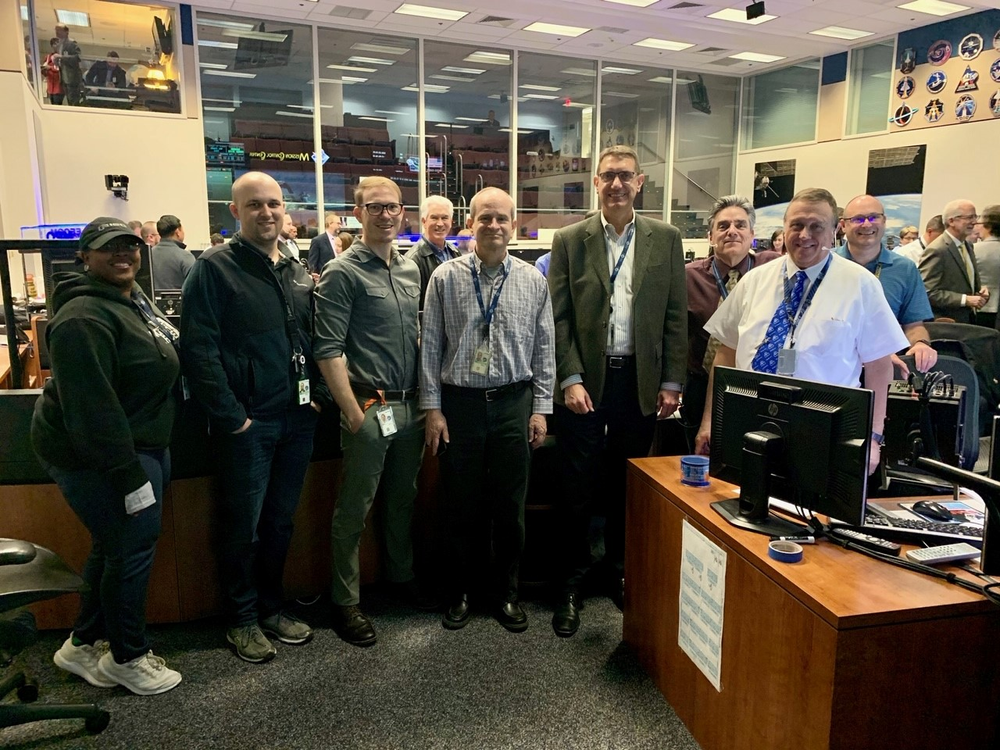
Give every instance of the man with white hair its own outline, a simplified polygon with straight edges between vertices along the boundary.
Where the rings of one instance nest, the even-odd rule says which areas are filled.
[[[452,227],[454,209],[452,201],[441,195],[427,196],[420,208],[422,231],[421,239],[410,256],[417,264],[420,270],[421,286],[420,309],[422,310],[429,279],[436,268],[449,259],[459,257],[460,253],[454,248],[447,244],[446,239]]]
[[[989,296],[989,290],[981,284],[974,251],[967,239],[979,218],[974,203],[961,198],[947,204],[942,214],[945,227],[945,232],[928,245],[919,263],[920,269],[935,318],[946,317],[960,323],[974,323],[976,312],[984,306]]]

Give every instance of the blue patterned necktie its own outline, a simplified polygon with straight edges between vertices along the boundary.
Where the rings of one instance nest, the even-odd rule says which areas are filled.
[[[791,322],[798,310],[801,303],[807,277],[805,271],[798,271],[795,275],[795,284],[789,301],[783,298],[770,322],[763,341],[759,347],[751,364],[753,370],[766,373],[776,373],[778,361],[778,352],[787,337]]]

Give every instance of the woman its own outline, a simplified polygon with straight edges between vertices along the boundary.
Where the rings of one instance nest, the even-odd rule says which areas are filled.
[[[32,443],[42,465],[60,488],[70,506],[91,533],[93,546],[82,573],[90,588],[83,596],[73,632],[53,658],[56,665],[101,688],[122,685],[140,696],[161,693],[177,686],[182,677],[151,652],[145,629],[146,592],[161,525],[163,491],[169,481],[170,463],[168,448],[175,410],[174,389],[178,374],[177,333],[135,284],[142,242],[120,219],[101,217],[88,224],[81,235],[79,255],[85,272],[63,274],[50,300],[53,314],[46,333],[53,375],[36,404],[32,422]]]
[[[45,57],[41,69],[42,73],[45,78],[47,95],[51,104],[56,105],[60,105],[63,103],[64,93],[62,86],[61,75],[58,60],[53,56],[59,52],[59,39],[54,37],[50,39],[50,52]]]
[[[903,227],[900,231],[900,246],[906,245],[917,240],[919,236],[919,231],[916,226],[909,225]]]
[[[772,233],[770,243],[770,249],[780,253],[781,255],[785,254],[783,243],[783,230],[777,230]]]

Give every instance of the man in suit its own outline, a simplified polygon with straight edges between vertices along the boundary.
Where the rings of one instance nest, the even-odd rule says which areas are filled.
[[[335,257],[334,241],[341,229],[341,220],[339,216],[334,214],[326,214],[326,230],[311,241],[308,256],[308,267],[313,274],[320,274],[327,263]]]
[[[77,42],[69,37],[69,29],[66,24],[58,23],[55,27],[56,37],[59,41],[58,51],[52,57],[57,62],[60,73],[62,88],[68,104],[72,106],[79,106],[82,102],[82,88],[83,76],[81,68],[81,50]]]
[[[583,580],[592,567],[589,534],[592,516],[606,516],[604,570],[610,577],[611,595],[620,606],[623,598],[624,523],[626,459],[645,456],[650,450],[656,419],[669,416],[677,409],[687,356],[687,301],[681,236],[675,227],[634,213],[634,200],[644,181],[634,149],[614,145],[601,152],[594,181],[601,203],[601,213],[555,233],[548,276],[556,330],[557,379],[555,417],[558,449],[565,474],[565,574],[562,600],[553,617],[555,634],[568,638],[578,630]]]
[[[935,318],[946,317],[961,323],[974,323],[976,311],[984,306],[989,296],[989,290],[981,284],[974,251],[967,239],[978,219],[975,205],[967,200],[961,199],[948,203],[941,215],[945,224],[945,232],[929,244],[920,260],[919,266]]]
[[[124,69],[119,66],[119,54],[113,50],[107,53],[106,61],[96,61],[86,73],[85,80],[86,85],[92,89],[92,93],[100,95],[109,95],[106,91],[102,92],[101,89],[125,89],[127,85],[127,78]]]
[[[458,252],[445,241],[452,227],[452,220],[454,209],[452,201],[443,196],[434,195],[426,198],[421,206],[422,237],[410,257],[416,262],[420,270],[421,288],[420,309],[422,310],[430,276],[436,268],[446,261],[459,256]]]

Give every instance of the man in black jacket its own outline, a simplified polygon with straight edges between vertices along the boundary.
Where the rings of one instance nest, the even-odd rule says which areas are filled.
[[[85,76],[85,82],[93,94],[108,96],[115,95],[107,89],[125,89],[127,85],[127,77],[124,69],[119,66],[119,54],[112,50],[107,53],[106,60],[95,62],[88,70]]]
[[[422,234],[421,239],[410,256],[417,264],[420,270],[421,286],[420,309],[424,307],[424,300],[430,277],[436,268],[446,261],[459,256],[459,252],[449,245],[446,239],[452,227],[452,219],[454,210],[452,201],[441,195],[433,195],[427,197],[421,206],[421,214]]]
[[[285,211],[280,185],[267,174],[251,171],[233,183],[231,213],[240,221],[240,230],[228,244],[209,249],[197,260],[185,283],[181,330],[188,336],[181,360],[191,395],[208,414],[211,432],[218,440],[217,454],[222,486],[220,529],[222,533],[221,568],[229,618],[227,637],[241,659],[263,663],[276,655],[268,634],[284,643],[301,644],[313,638],[310,626],[283,610],[282,576],[292,533],[292,521],[310,459],[318,407],[313,406],[322,390],[327,404],[329,397],[312,359],[313,281],[306,269],[278,248],[278,239]]]

